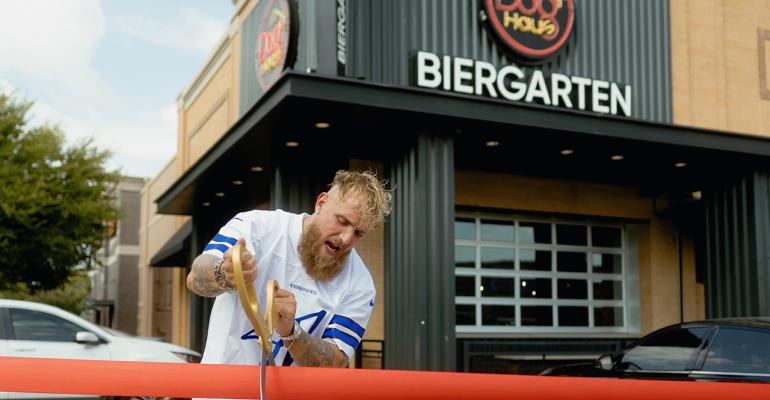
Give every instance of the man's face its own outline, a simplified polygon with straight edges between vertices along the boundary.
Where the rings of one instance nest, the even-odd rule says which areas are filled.
[[[365,233],[359,209],[360,203],[357,196],[353,195],[343,201],[339,197],[338,191],[336,187],[327,192],[320,195],[316,204],[317,214],[304,232],[299,247],[299,251],[308,274],[314,278],[324,281],[328,281],[338,274],[346,257]]]

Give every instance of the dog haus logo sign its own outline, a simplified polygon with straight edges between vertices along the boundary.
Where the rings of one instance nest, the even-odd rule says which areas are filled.
[[[450,55],[439,55],[428,51],[418,50],[413,58],[412,83],[420,87],[542,105],[589,111],[597,113],[631,117],[632,87],[628,85],[580,76],[569,76],[555,71],[547,75],[536,64],[545,62],[562,49],[573,31],[575,16],[573,0],[478,0],[484,3],[480,15],[492,33],[518,63],[530,66],[525,68],[517,64],[495,65],[489,62]]]
[[[533,63],[542,62],[559,51],[563,47],[573,30],[575,15],[573,0],[483,0],[482,19],[487,19],[489,29],[512,53],[515,58],[525,63]]]
[[[255,10],[257,18],[257,39],[255,63],[258,82],[262,90],[267,90],[281,75],[284,69],[290,66],[294,57],[295,45],[293,41],[296,36],[294,32],[297,24],[293,17],[292,3],[288,0],[262,0],[257,7],[262,8]]]

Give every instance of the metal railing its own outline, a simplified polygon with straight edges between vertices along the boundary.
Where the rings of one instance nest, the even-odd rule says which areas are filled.
[[[355,353],[355,368],[359,369],[363,368],[372,369],[384,369],[384,349],[385,345],[384,340],[362,340]]]

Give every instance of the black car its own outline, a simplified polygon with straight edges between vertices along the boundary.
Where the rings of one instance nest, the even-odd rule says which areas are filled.
[[[539,375],[594,377],[602,377],[718,381],[746,381],[770,383],[770,318],[719,319],[684,323],[662,328],[640,339],[617,353],[602,356],[592,363],[575,364],[553,367],[544,371]]]

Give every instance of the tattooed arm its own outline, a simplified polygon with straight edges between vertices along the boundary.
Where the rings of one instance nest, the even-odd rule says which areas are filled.
[[[224,292],[217,284],[214,273],[214,267],[220,259],[210,254],[200,254],[194,261],[187,277],[187,286],[190,291],[204,297],[215,297]]]
[[[343,367],[347,366],[349,360],[346,354],[341,351],[335,344],[325,341],[320,338],[310,336],[308,333],[302,330],[298,338],[292,343],[285,343],[292,357],[300,366],[323,367]]]
[[[190,291],[204,297],[215,297],[224,292],[220,287],[216,280],[214,269],[216,265],[220,260],[219,258],[209,254],[201,254],[194,261],[187,279],[187,286]],[[240,238],[241,250],[240,255],[244,280],[247,284],[253,282],[256,277],[256,262],[254,257],[246,249],[244,240]],[[232,263],[232,255],[233,247],[224,252],[222,266],[226,282],[230,287],[234,287],[234,275]]]

